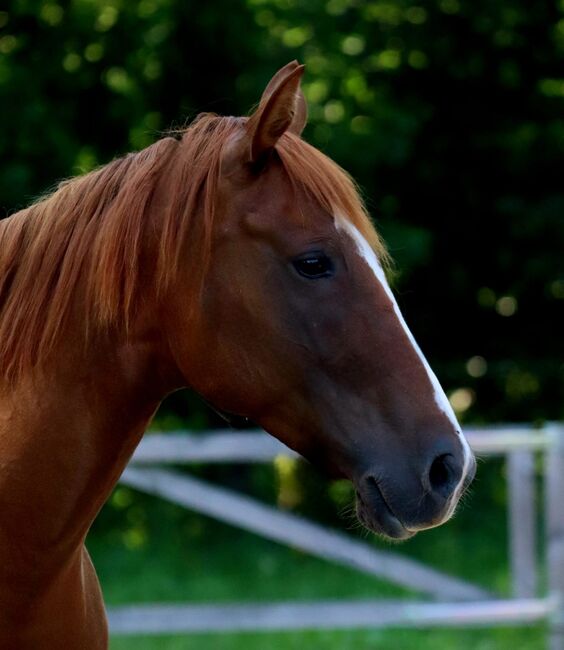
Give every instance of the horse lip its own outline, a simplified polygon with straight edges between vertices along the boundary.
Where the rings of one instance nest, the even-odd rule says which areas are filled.
[[[390,539],[403,540],[407,539],[415,535],[417,531],[409,529],[396,515],[389,505],[376,481],[370,481],[371,485],[375,488],[371,493],[371,501],[369,506],[363,498],[361,492],[358,488],[356,489],[357,503],[357,515],[361,522],[368,528],[374,532]]]

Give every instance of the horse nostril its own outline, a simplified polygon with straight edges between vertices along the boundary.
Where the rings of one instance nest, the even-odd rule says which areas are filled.
[[[429,485],[432,492],[439,495],[445,499],[449,497],[457,486],[461,478],[462,473],[462,469],[452,454],[441,454],[434,459],[430,467],[428,477]]]

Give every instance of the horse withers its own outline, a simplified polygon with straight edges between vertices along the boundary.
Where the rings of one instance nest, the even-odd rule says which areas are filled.
[[[304,67],[292,62],[279,71],[268,84],[257,109],[248,119],[202,115],[178,137],[168,137],[86,175],[61,184],[54,193],[0,223],[0,631],[0,646],[24,650],[69,647],[90,650],[108,647],[107,626],[98,581],[83,543],[89,526],[112,489],[162,399],[170,392],[189,385],[217,408],[252,419],[276,437],[334,475],[346,476],[356,485],[358,518],[372,531],[399,540],[448,520],[475,470],[473,457],[442,389],[405,324],[385,277],[387,255],[350,178],[333,162],[300,138],[308,112],[299,86]]]

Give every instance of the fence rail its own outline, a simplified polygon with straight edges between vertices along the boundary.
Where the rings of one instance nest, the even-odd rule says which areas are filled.
[[[208,463],[253,463],[270,462],[280,454],[295,457],[299,456],[279,441],[261,431],[237,432],[228,429],[202,433],[191,433],[184,431],[174,431],[167,433],[148,433],[137,449],[131,461],[134,465],[157,464]],[[558,425],[551,425],[539,430],[516,425],[506,425],[493,428],[469,428],[464,432],[475,454],[486,456],[503,455],[510,451],[541,451],[549,447],[554,436],[559,429]]]
[[[241,432],[223,431],[193,434],[184,431],[164,434],[154,433],[146,435],[120,480],[125,484],[275,540],[415,590],[441,602],[407,600],[294,602],[288,603],[214,605],[185,604],[137,605],[109,609],[110,628],[113,634],[292,629],[316,628],[465,626],[520,625],[542,620],[549,623],[548,649],[564,650],[564,425],[550,424],[539,430],[525,425],[509,425],[468,429],[465,433],[477,456],[505,456],[507,462],[509,546],[513,598],[502,599],[482,588],[394,552],[378,550],[370,545],[287,512],[283,512],[248,497],[157,465],[201,463],[267,463],[281,455],[297,456],[281,443],[262,432]],[[545,460],[545,534],[543,538],[549,581],[547,594],[539,596],[535,461],[535,454],[542,454]]]
[[[273,631],[279,630],[360,628],[460,626],[477,627],[500,625],[524,626],[545,619],[553,610],[553,604],[547,599],[511,600],[489,600],[466,603],[431,603],[402,600],[328,601],[299,603],[295,602],[283,602],[267,604],[199,605],[144,605],[115,608],[110,614],[110,625],[114,633],[140,633],[151,634],[199,632],[231,632],[249,630]]]

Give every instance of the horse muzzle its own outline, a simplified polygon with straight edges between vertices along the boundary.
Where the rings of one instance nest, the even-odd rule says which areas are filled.
[[[419,531],[438,526],[450,519],[462,494],[474,478],[476,467],[474,456],[452,449],[447,453],[437,454],[424,468],[423,472],[415,474],[406,470],[402,472],[401,463],[395,469],[394,474],[379,472],[377,468],[366,472],[359,478],[353,480],[357,497],[357,515],[362,524],[377,534],[391,539],[402,540],[410,538]]]

